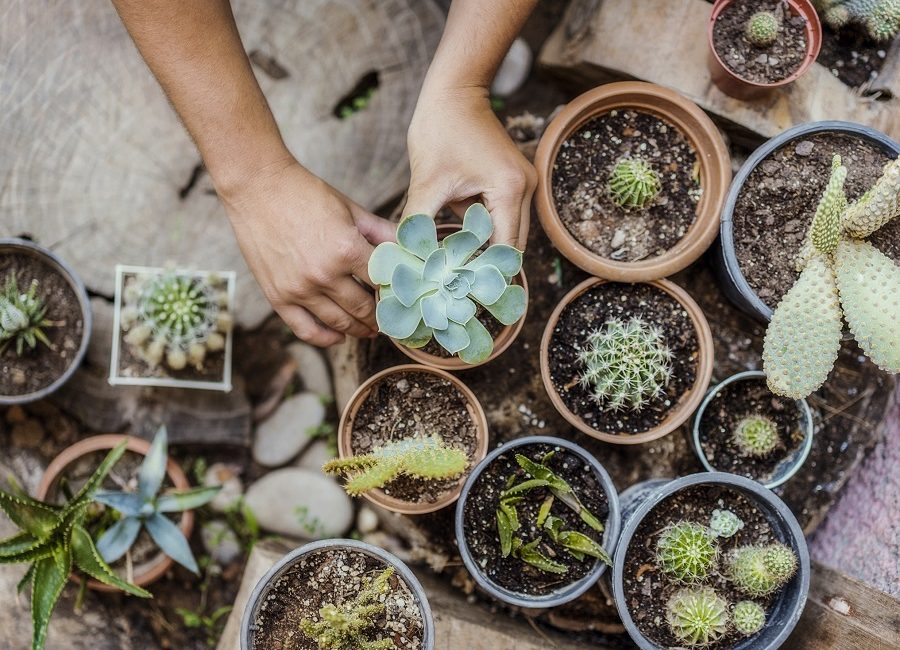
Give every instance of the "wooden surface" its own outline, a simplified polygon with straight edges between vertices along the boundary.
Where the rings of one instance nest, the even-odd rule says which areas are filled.
[[[109,0],[6,0],[0,10],[0,236],[28,233],[72,264],[91,290],[112,297],[115,263],[156,266],[171,260],[183,266],[238,271],[236,319],[242,324],[257,325],[271,310],[245,265],[208,176],[197,169],[201,158],[133,45]],[[234,0],[232,4],[246,49],[253,54],[254,69],[291,151],[309,168],[365,206],[376,207],[402,190],[407,180],[406,129],[425,72],[442,30],[443,15],[430,0]],[[380,85],[367,108],[342,121],[333,116],[334,106],[372,70],[380,74]]]
[[[814,63],[806,74],[793,84],[772,93],[769,97],[748,102],[730,98],[711,83],[706,61],[708,46],[706,30],[712,5],[702,0],[641,0],[641,11],[634,10],[634,0],[573,0],[565,18],[547,41],[539,57],[539,65],[583,88],[614,80],[637,79],[652,82],[675,89],[709,112],[732,133],[752,139],[769,138],[796,124],[817,120],[844,120],[868,124],[900,140],[900,96],[885,100],[889,93],[882,93],[882,101],[861,97],[831,74],[824,66]],[[883,89],[900,89],[900,65],[892,60],[887,62],[877,86]],[[890,55],[895,59],[900,55],[895,48]]]

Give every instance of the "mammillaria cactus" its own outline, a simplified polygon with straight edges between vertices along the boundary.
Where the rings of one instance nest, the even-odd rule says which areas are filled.
[[[889,373],[900,373],[900,266],[863,239],[900,213],[900,159],[889,162],[879,180],[861,199],[848,206],[842,189],[846,172],[839,156],[834,156],[832,175],[812,221],[810,232],[799,259],[800,277],[777,306],[765,334],[763,360],[769,388],[777,394],[797,399],[805,397],[820,387],[827,377],[839,352],[843,317],[860,346],[872,361]]]
[[[704,579],[715,564],[718,556],[718,547],[715,534],[707,527],[691,522],[684,521],[669,525],[657,541],[657,561],[662,570],[680,582],[692,583]]]
[[[386,608],[384,601],[390,589],[389,582],[394,573],[393,567],[388,567],[373,579],[365,578],[362,588],[353,600],[340,606],[330,603],[323,606],[319,611],[320,621],[304,619],[300,622],[301,632],[307,637],[315,641],[322,650],[392,650],[396,647],[391,637],[371,640],[371,631]]]
[[[637,316],[626,322],[616,318],[609,320],[599,329],[589,335],[586,348],[579,354],[579,360],[584,367],[580,383],[590,390],[597,401],[615,411],[627,404],[634,410],[639,410],[649,399],[662,393],[671,376],[671,353],[658,329]]]
[[[680,641],[688,646],[704,646],[713,643],[728,631],[728,602],[709,587],[683,588],[670,597],[666,607],[667,622],[672,632]]]
[[[761,605],[753,601],[740,601],[735,605],[732,616],[734,627],[736,631],[745,636],[750,636],[762,629],[766,622],[765,610]]]
[[[375,449],[369,454],[359,455],[344,459],[336,459],[328,462],[322,468],[325,473],[336,475],[344,474],[349,478],[344,489],[352,496],[357,496],[373,489],[382,488],[401,475],[424,479],[447,479],[459,477],[465,470],[468,462],[465,452],[459,449],[448,447],[439,435],[413,437],[389,443]]]
[[[470,364],[481,363],[493,352],[493,338],[476,316],[478,304],[504,325],[512,325],[522,317],[526,308],[526,296],[523,287],[509,282],[522,268],[522,253],[509,245],[496,244],[475,255],[493,234],[493,225],[487,209],[482,204],[473,204],[465,212],[462,229],[438,242],[434,220],[425,214],[412,215],[401,221],[397,231],[397,243],[385,242],[376,247],[368,263],[369,277],[381,287],[375,316],[380,330],[410,348],[422,348],[434,337],[444,349]]]
[[[790,548],[780,543],[775,543],[765,546],[746,546],[735,549],[727,555],[726,564],[728,575],[740,591],[752,597],[763,597],[773,592],[787,582],[795,573],[797,566],[797,557]]]
[[[761,457],[767,455],[779,445],[779,438],[777,426],[770,418],[763,416],[749,416],[742,419],[735,428],[733,435],[733,441],[742,455],[754,457]]]
[[[709,527],[716,536],[721,537],[730,537],[737,533],[744,526],[744,522],[735,514],[728,510],[714,509],[711,516]]]
[[[141,274],[128,279],[123,294],[124,302],[120,317],[121,328],[126,332],[124,340],[138,356],[154,368],[164,359],[169,368],[177,371],[185,368],[188,363],[200,370],[208,352],[216,352],[225,348],[226,336],[232,325],[232,317],[227,310],[228,298],[225,279],[212,274],[204,277],[167,270],[161,274]]]
[[[612,199],[615,204],[626,209],[643,209],[649,206],[658,195],[661,189],[661,185],[659,177],[649,163],[639,158],[623,158],[616,163],[609,178],[608,187]]]
[[[864,27],[871,38],[876,41],[888,41],[900,32],[900,0],[815,0],[814,4],[827,24],[835,29],[839,29],[850,23],[855,23]]]
[[[39,341],[50,348],[50,342],[43,330],[54,323],[45,317],[46,310],[42,300],[37,296],[38,282],[34,279],[26,292],[21,293],[15,276],[11,275],[7,279],[0,296],[0,354],[14,342],[17,355],[21,356],[27,347],[33,350]]]
[[[745,31],[746,38],[756,47],[765,48],[770,46],[776,41],[780,28],[780,21],[772,12],[766,11],[760,11],[753,14],[747,23]]]

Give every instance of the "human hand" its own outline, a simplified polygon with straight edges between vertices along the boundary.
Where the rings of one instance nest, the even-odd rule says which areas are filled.
[[[293,160],[289,158],[266,168],[223,194],[222,198],[244,257],[273,308],[300,339],[319,346],[327,346],[342,342],[347,334],[359,337],[374,336],[377,331],[374,297],[361,283],[371,284],[366,265],[375,244],[394,239],[395,226],[363,209]]]

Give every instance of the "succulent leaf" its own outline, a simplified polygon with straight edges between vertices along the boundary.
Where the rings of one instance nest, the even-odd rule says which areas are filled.
[[[210,487],[197,487],[163,494],[158,497],[156,501],[156,508],[157,512],[165,513],[172,512],[179,512],[196,509],[212,501],[221,489],[219,485]]]
[[[446,263],[448,268],[455,268],[465,264],[468,259],[480,248],[481,242],[478,236],[465,230],[461,230],[453,233],[445,237],[442,242],[442,245],[447,251]]]
[[[429,343],[433,337],[433,329],[427,326],[423,320],[418,326],[412,335],[404,339],[400,339],[398,342],[407,347],[415,349],[423,347]]]
[[[422,318],[421,311],[421,300],[410,307],[405,307],[396,296],[392,295],[387,297],[381,297],[376,306],[376,319],[381,331],[396,339],[404,339],[411,336],[417,329]]]
[[[494,230],[492,220],[490,214],[484,205],[480,203],[475,203],[468,207],[464,214],[463,223],[463,230],[471,232],[479,239],[479,246],[487,242],[490,238]]]
[[[423,214],[414,214],[403,219],[400,223],[397,230],[397,243],[404,249],[422,260],[427,259],[429,255],[438,248],[435,222],[430,216]]]
[[[502,324],[507,326],[512,325],[522,318],[527,307],[527,297],[524,287],[517,285],[509,285],[505,289],[502,295],[494,303],[484,305],[485,309],[497,320]]]
[[[166,475],[166,467],[168,458],[167,451],[167,430],[165,426],[160,426],[155,435],[149,451],[141,463],[138,476],[138,494],[144,499],[154,498],[158,492]]]
[[[19,357],[25,352],[25,348],[34,349],[39,341],[48,347],[53,347],[43,329],[55,324],[45,317],[46,309],[43,300],[37,295],[38,281],[33,279],[27,291],[21,293],[14,273],[7,277],[4,287],[0,293],[0,354],[4,351],[8,345],[14,344],[16,353]]]
[[[735,514],[728,510],[714,509],[711,516],[710,521],[709,528],[717,537],[731,537],[744,527],[744,522]]]
[[[489,357],[493,350],[494,345],[492,336],[483,324],[476,318],[470,318],[464,325],[466,333],[469,338],[469,342],[467,346],[459,352],[460,359],[466,363],[472,364],[476,364],[485,360]]]
[[[468,332],[464,326],[449,320],[446,329],[434,329],[434,335],[436,340],[451,354],[456,354],[468,347],[471,341]]]
[[[418,270],[424,269],[424,262],[412,253],[405,250],[395,242],[384,242],[376,247],[368,261],[368,273],[373,283],[384,286],[390,285],[393,273],[397,265],[404,264]]]
[[[146,500],[139,493],[103,490],[99,490],[93,495],[93,500],[98,503],[108,506],[127,516],[139,516]]]
[[[134,543],[141,529],[142,524],[141,520],[135,517],[126,517],[119,520],[103,533],[96,543],[97,550],[105,562],[112,563],[122,558]]]
[[[514,543],[513,554],[520,559],[530,565],[546,573],[561,574],[567,573],[567,567],[564,565],[549,558],[541,552],[537,547],[542,539],[538,538],[526,544],[522,544],[517,547]]]
[[[103,560],[95,546],[90,534],[80,525],[76,525],[72,533],[71,546],[73,560],[78,569],[94,579],[119,589],[134,596],[145,598],[152,598],[151,594],[140,587],[119,578]]]
[[[71,552],[67,549],[61,549],[56,555],[47,557],[36,562],[32,582],[32,596],[31,601],[33,625],[33,632],[32,649],[44,648],[49,627],[50,619],[70,573],[72,561]]]
[[[433,329],[444,330],[448,329],[448,302],[445,297],[438,293],[422,298],[421,311],[422,322],[427,326]]]
[[[460,324],[465,324],[471,321],[475,315],[477,310],[476,303],[467,297],[456,300],[446,301],[446,311],[448,319]],[[424,315],[424,305],[423,307],[423,317]]]
[[[474,272],[475,276],[475,281],[470,294],[480,303],[486,306],[495,303],[502,295],[507,286],[507,280],[496,267],[490,265],[486,265],[479,268]]]
[[[199,574],[199,569],[188,544],[180,528],[168,518],[158,513],[154,513],[144,520],[144,525],[155,543],[165,554],[195,574]]]
[[[411,267],[404,264],[399,264],[395,269],[391,281],[391,287],[394,294],[404,307],[410,307],[421,297],[431,291],[437,289],[437,283],[423,280],[422,274]]]
[[[447,249],[440,247],[431,253],[426,260],[422,272],[422,280],[430,282],[441,282],[447,265]]]
[[[0,541],[0,563],[5,563],[5,558],[15,556],[23,552],[33,548],[39,543],[39,539],[25,531],[21,531]]]
[[[503,244],[497,244],[490,247],[480,255],[474,258],[465,264],[465,268],[475,271],[483,266],[495,266],[505,277],[510,278],[519,273],[522,267],[522,253],[513,247]]]
[[[36,537],[42,537],[50,533],[58,523],[59,513],[58,509],[37,501],[23,494],[19,495],[12,495],[0,489],[0,508],[16,526]]]

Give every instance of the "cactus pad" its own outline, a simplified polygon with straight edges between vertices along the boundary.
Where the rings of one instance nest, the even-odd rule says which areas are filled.
[[[900,215],[900,158],[887,164],[882,175],[873,187],[860,199],[847,208],[843,217],[843,228],[847,235],[856,238],[864,238],[870,235],[892,219]]]

